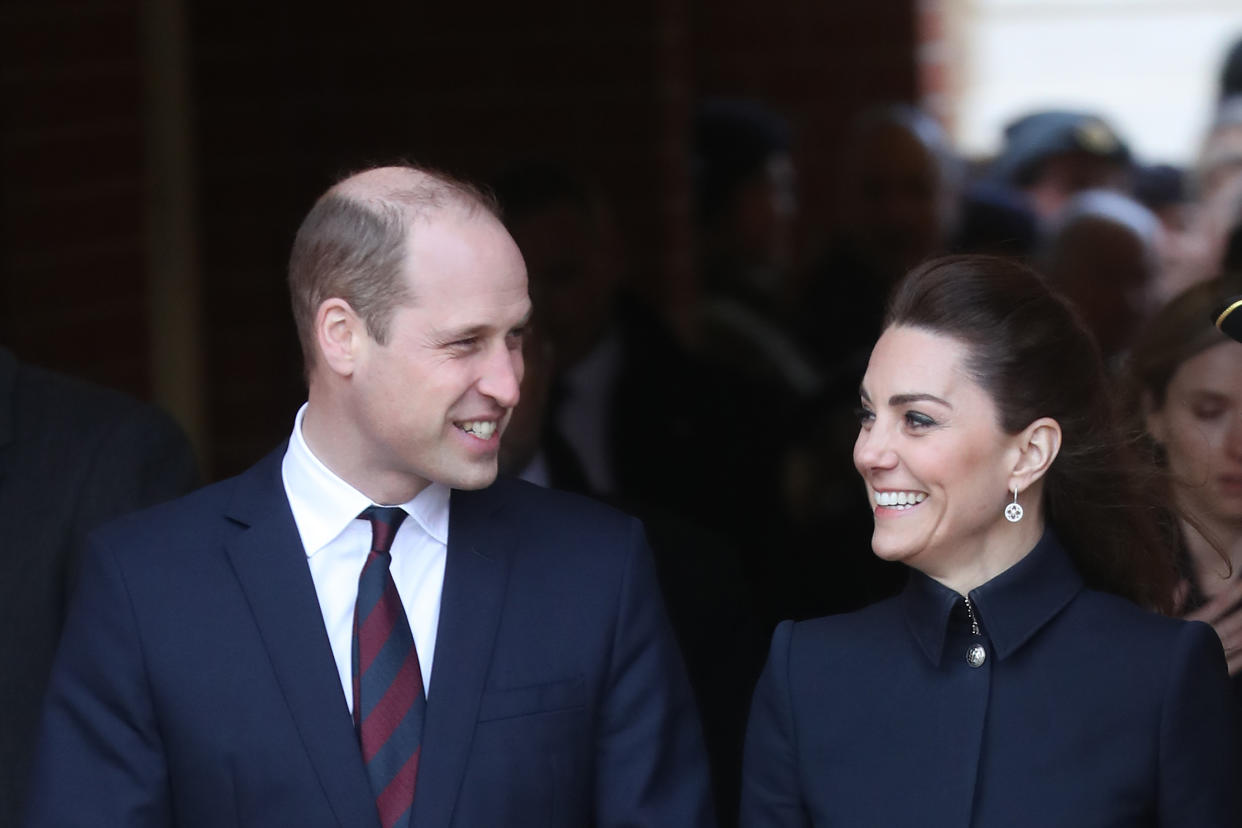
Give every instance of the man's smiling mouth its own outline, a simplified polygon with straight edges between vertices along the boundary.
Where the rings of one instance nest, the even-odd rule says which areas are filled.
[[[477,420],[475,421],[467,421],[456,424],[458,428],[469,434],[483,440],[489,440],[495,433],[497,426],[497,422],[493,420]]]

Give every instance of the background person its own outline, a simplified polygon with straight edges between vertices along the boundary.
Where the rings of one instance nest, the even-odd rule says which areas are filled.
[[[9,350],[0,347],[0,538],[0,664],[0,788],[0,828],[17,826],[34,751],[39,710],[71,592],[78,575],[80,551],[86,534],[108,520],[190,491],[199,483],[195,459],[187,438],[166,413],[123,394],[20,362]]]
[[[1225,291],[1218,281],[1196,284],[1164,308],[1151,322],[1133,351],[1131,366],[1137,405],[1173,483],[1171,494],[1180,512],[1191,519],[1180,524],[1182,586],[1179,610],[1188,617],[1210,622],[1221,637],[1233,676],[1242,672],[1242,509],[1242,346],[1219,331],[1212,323],[1213,311],[1219,307]],[[1242,682],[1234,680],[1242,699]]]

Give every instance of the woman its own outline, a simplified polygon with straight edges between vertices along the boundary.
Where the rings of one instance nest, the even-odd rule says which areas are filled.
[[[1146,496],[1117,432],[1098,352],[1066,306],[1032,272],[1004,259],[960,257],[933,261],[912,273],[899,285],[861,385],[861,426],[853,457],[874,507],[873,551],[911,567],[909,583],[901,595],[852,614],[778,626],[752,705],[744,765],[743,826],[1187,826],[1210,828],[1239,825],[1237,730],[1220,642],[1208,626],[1164,618],[1139,607],[1170,609],[1177,574],[1155,518],[1156,493]]]
[[[1172,477],[1173,499],[1186,519],[1182,526],[1182,579],[1178,609],[1189,617],[1212,623],[1223,641],[1231,675],[1242,673],[1242,521],[1242,345],[1228,338],[1210,323],[1225,291],[1217,281],[1198,284],[1177,297],[1154,318],[1134,348],[1131,367],[1137,398],[1135,408],[1143,413],[1146,427]],[[1234,681],[1241,692],[1242,682]]]

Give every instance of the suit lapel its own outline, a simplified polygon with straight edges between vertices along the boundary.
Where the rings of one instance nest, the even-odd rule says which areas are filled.
[[[412,824],[416,828],[441,828],[449,824],[465,770],[502,607],[508,575],[508,556],[498,533],[492,532],[492,514],[499,506],[498,486],[476,492],[453,491],[450,507],[450,530],[440,614],[424,730],[422,762],[419,769]]]
[[[280,472],[283,446],[238,479],[237,492],[226,514],[245,528],[228,543],[228,553],[251,608],[295,724],[336,817],[342,828],[378,827],[378,817],[334,661],[305,555],[283,488]]]

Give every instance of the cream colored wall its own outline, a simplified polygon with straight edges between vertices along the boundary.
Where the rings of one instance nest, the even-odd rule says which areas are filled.
[[[1015,117],[1040,108],[1079,108],[1095,111],[1110,120],[1144,162],[1187,163],[1192,159],[1210,115],[1222,60],[1231,42],[1242,37],[1242,0],[950,0],[955,46],[953,64],[955,95],[951,125],[961,150],[972,156],[988,156],[998,148],[1003,126]]]

